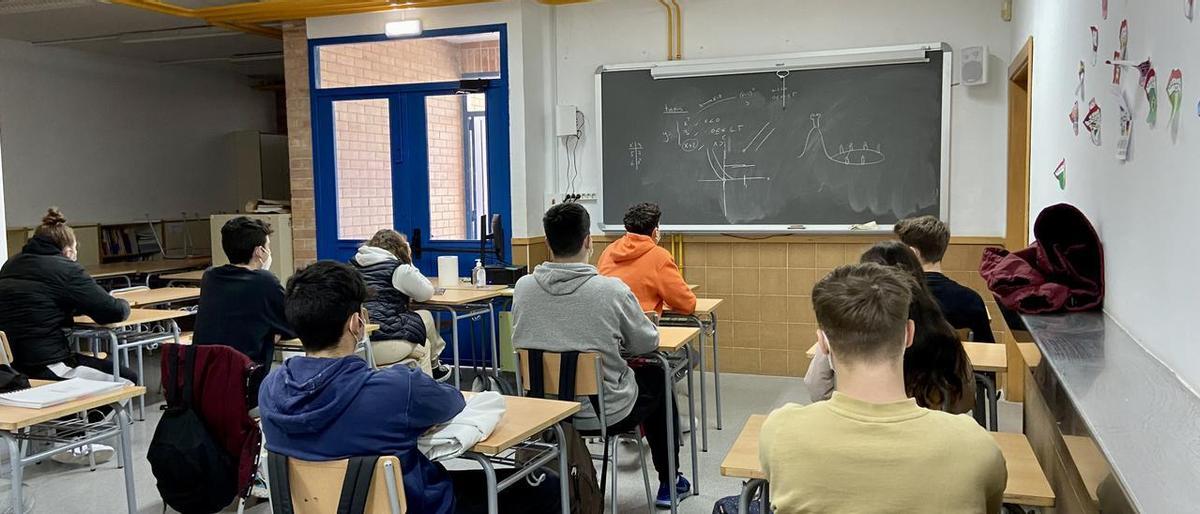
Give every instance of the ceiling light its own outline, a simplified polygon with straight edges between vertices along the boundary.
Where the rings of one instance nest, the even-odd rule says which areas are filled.
[[[422,27],[421,20],[417,19],[408,20],[394,21],[385,24],[385,34],[389,37],[393,38],[398,37],[416,36],[422,34]]]

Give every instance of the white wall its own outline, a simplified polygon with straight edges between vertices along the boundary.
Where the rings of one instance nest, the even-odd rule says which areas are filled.
[[[989,45],[993,76],[1000,77],[1010,57],[1011,26],[1001,20],[997,0],[745,0],[689,0],[682,3],[684,59],[710,58],[942,41],[954,47]],[[656,2],[641,0],[612,0],[557,7],[557,103],[579,106],[588,119],[580,154],[583,193],[599,191],[599,139],[595,136],[594,73],[599,65],[666,60],[666,13]],[[1006,96],[1002,81],[998,79],[983,87],[953,87],[950,224],[955,235],[992,236],[1003,234]],[[565,188],[563,151],[558,143],[554,185],[559,192]],[[598,220],[599,208],[592,210]]]
[[[243,129],[272,130],[274,122],[272,93],[253,91],[244,77],[181,66],[165,66],[0,39],[0,120],[5,146],[3,155],[5,211],[10,226],[36,225],[48,205],[59,205],[70,220],[82,222],[121,222],[153,217],[178,217],[183,211],[205,215],[213,211],[236,209],[235,181],[221,142],[227,132]]]
[[[1019,48],[1030,34],[1034,37],[1033,104],[1030,197],[1031,213],[1056,202],[1074,203],[1089,216],[1106,244],[1106,311],[1194,388],[1200,386],[1200,345],[1188,331],[1199,309],[1200,274],[1195,272],[1195,256],[1200,253],[1200,240],[1194,236],[1196,195],[1200,185],[1195,163],[1200,162],[1200,120],[1197,116],[1200,66],[1200,6],[1193,23],[1183,17],[1184,1],[1109,0],[1109,18],[1102,21],[1099,1],[1017,0],[1011,49]],[[1111,68],[1102,63],[1117,47],[1118,24],[1127,17],[1129,21],[1128,59],[1139,62],[1151,56],[1158,75],[1159,97],[1158,125],[1152,129],[1145,122],[1148,105],[1137,83],[1137,71],[1125,71],[1121,84],[1135,112],[1130,159],[1122,164],[1115,159],[1118,124],[1117,103],[1111,92]],[[1093,146],[1084,130],[1076,138],[1067,119],[1077,82],[1076,70],[1081,59],[1086,62],[1084,111],[1089,98],[1095,96],[1102,109],[1102,147]],[[1183,70],[1184,96],[1177,132],[1169,126],[1170,108],[1165,89],[1171,68]],[[1060,191],[1050,173],[1062,158],[1067,159],[1068,175],[1066,191]],[[1091,67],[1090,25],[1100,27],[1100,64]]]

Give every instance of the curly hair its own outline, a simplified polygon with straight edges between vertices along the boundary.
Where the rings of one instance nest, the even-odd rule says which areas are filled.
[[[649,236],[658,228],[662,213],[658,205],[653,203],[639,203],[629,208],[624,215],[623,222],[625,227],[628,232]]]
[[[411,248],[405,236],[397,231],[390,229],[381,229],[375,233],[371,239],[365,243],[366,245],[383,249],[393,254],[403,264],[412,264]]]

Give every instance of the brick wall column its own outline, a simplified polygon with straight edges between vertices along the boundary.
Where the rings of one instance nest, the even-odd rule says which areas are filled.
[[[292,217],[294,264],[298,268],[316,260],[316,233],[313,176],[313,158],[308,55],[306,26],[304,21],[285,22],[283,29],[285,80]]]

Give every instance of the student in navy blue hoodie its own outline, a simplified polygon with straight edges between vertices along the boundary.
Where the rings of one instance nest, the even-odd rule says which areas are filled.
[[[448,472],[442,465],[431,461],[417,450],[417,438],[435,425],[449,421],[465,408],[464,397],[453,386],[437,382],[420,370],[401,365],[372,371],[364,360],[354,354],[356,343],[367,337],[364,304],[368,297],[368,288],[357,271],[345,264],[322,260],[296,273],[288,282],[285,300],[285,316],[303,343],[307,355],[290,358],[268,375],[259,392],[259,405],[267,448],[275,453],[310,461],[336,460],[356,456],[395,454],[400,460],[408,512],[415,514],[444,514],[486,511],[486,488],[481,470]],[[501,511],[552,512],[559,507],[557,480],[550,478],[534,491],[522,480],[500,494]]]
[[[432,426],[451,420],[466,405],[460,392],[448,385],[440,384],[420,371],[402,366],[371,370],[365,361],[353,354],[355,343],[367,336],[362,306],[369,293],[359,274],[348,266],[323,260],[300,271],[288,282],[285,305],[286,318],[305,346],[307,355],[290,358],[268,376],[259,392],[260,412],[268,450],[309,461],[337,460],[353,456],[393,454],[400,459],[409,513],[453,513],[455,502],[451,477],[441,465],[431,462],[417,450],[417,438]]]

